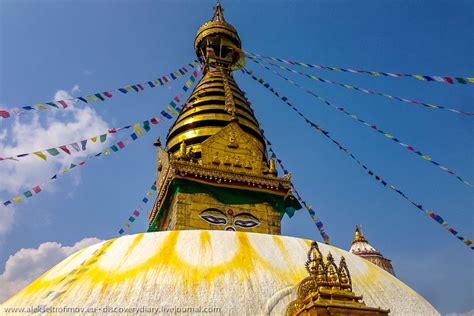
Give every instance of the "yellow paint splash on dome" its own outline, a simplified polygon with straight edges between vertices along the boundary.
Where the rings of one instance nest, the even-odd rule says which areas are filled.
[[[112,243],[107,243],[93,256],[89,258],[85,264],[89,270],[83,272],[76,281],[71,283],[67,289],[80,285],[82,293],[87,293],[86,297],[99,287],[101,298],[111,291],[105,291],[112,285],[118,285],[128,279],[139,278],[145,278],[148,273],[152,271],[154,275],[171,275],[186,289],[194,293],[201,286],[213,286],[225,280],[225,274],[235,279],[239,282],[250,282],[260,272],[266,272],[273,278],[287,284],[295,284],[299,282],[304,274],[301,263],[293,264],[291,258],[280,237],[273,238],[281,253],[275,255],[282,255],[289,267],[280,268],[275,266],[269,261],[262,257],[253,247],[247,234],[243,232],[236,232],[237,248],[233,257],[226,261],[212,266],[202,266],[190,264],[181,258],[176,250],[177,243],[180,235],[180,231],[168,231],[165,236],[163,241],[159,243],[155,253],[144,262],[128,269],[125,271],[109,270],[96,264],[99,258]],[[60,278],[46,282],[42,282],[40,277],[31,287],[20,293],[25,294],[36,293],[40,290],[47,290],[58,282]],[[199,237],[201,249],[212,252],[211,234],[204,230]],[[124,257],[130,255],[144,236],[140,233],[134,240],[125,253]],[[95,263],[87,266],[90,262]]]
[[[125,261],[128,257],[130,255],[140,242],[143,239],[144,235],[142,232],[141,234],[137,234],[133,240],[131,245],[130,246],[127,250],[127,251],[121,261]]]

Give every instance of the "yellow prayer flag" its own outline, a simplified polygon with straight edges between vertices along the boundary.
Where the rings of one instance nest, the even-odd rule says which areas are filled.
[[[468,81],[474,83],[474,77],[470,77],[472,78],[466,78]]]
[[[344,86],[347,88],[352,89],[353,87],[349,85],[345,84]]]
[[[381,74],[378,72],[372,72],[370,73],[374,76],[378,76]]]
[[[430,104],[425,104],[428,106],[434,108],[438,108],[440,107]]]
[[[383,134],[388,138],[392,138],[395,136],[388,134]]]
[[[97,137],[93,137],[89,139],[93,142],[96,142],[97,141]]]
[[[419,75],[415,75],[415,79],[416,78],[423,81],[425,80],[425,78]]]
[[[40,108],[43,109],[47,110],[49,108],[43,104],[35,104],[35,106]]]
[[[166,109],[168,112],[172,114],[177,116],[178,114],[179,116],[179,113],[175,111],[169,106],[167,106]]]
[[[106,149],[102,151],[103,154],[108,155],[110,154],[110,150]]]
[[[127,228],[130,228],[130,226],[127,222],[124,226]]]
[[[421,157],[424,158],[424,159],[429,161],[432,159],[428,156],[424,155]]]
[[[44,154],[40,151],[32,153],[36,155],[37,155],[37,156],[46,161],[47,159],[45,154]]]
[[[152,191],[148,191],[146,195],[149,197],[152,197],[154,193]]]
[[[13,200],[14,202],[19,203],[23,201],[23,198],[20,196],[16,196],[18,197],[14,197]]]
[[[134,127],[134,132],[139,135],[142,136],[140,135],[144,135],[144,131],[141,128],[140,123],[136,123],[135,125],[134,123],[133,129]]]
[[[97,97],[90,95],[86,96],[86,98],[90,100],[95,102],[96,100],[97,102]]]
[[[189,79],[186,83],[186,85],[188,88],[192,86],[192,83]]]

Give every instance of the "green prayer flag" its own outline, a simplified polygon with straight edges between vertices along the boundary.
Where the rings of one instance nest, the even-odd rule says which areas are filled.
[[[55,148],[51,148],[46,150],[49,154],[53,156],[56,156],[61,153]]]
[[[103,96],[99,93],[98,93],[94,95],[102,101],[104,101],[105,100]]]
[[[135,220],[135,218],[131,216],[129,219],[130,222],[134,222]]]
[[[195,80],[196,79],[192,76],[191,75],[190,79],[193,83]]]
[[[176,108],[177,106],[177,104],[173,101],[171,101],[170,104],[173,108]]]
[[[117,146],[115,145],[114,145],[110,147],[114,152],[117,152],[119,150]]]
[[[460,83],[463,84],[467,84],[466,80],[463,78],[458,77],[454,78]]]
[[[102,134],[104,135],[100,135],[100,142],[103,142],[101,143],[105,142],[106,138],[107,138],[107,134]]]
[[[25,193],[24,191],[24,196],[29,198],[30,197],[33,195],[31,191],[26,191]]]
[[[150,129],[150,123],[147,119],[147,121],[144,121],[143,124],[143,129],[148,132]]]

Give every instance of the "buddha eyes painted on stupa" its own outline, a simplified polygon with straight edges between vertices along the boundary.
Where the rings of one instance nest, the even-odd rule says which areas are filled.
[[[201,212],[199,215],[200,218],[211,225],[224,226],[224,230],[231,231],[236,231],[236,227],[247,229],[255,228],[261,224],[258,218],[249,213],[244,212],[234,215],[233,209],[230,209],[225,212],[215,208],[208,208]]]

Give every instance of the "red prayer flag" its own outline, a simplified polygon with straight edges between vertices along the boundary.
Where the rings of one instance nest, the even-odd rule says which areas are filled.
[[[67,146],[60,146],[59,148],[65,152],[66,153],[70,155],[71,153],[69,149],[68,150]]]
[[[133,213],[134,216],[139,216],[140,214],[138,210],[135,210]]]
[[[36,193],[42,192],[41,191],[41,190],[40,186],[36,186],[31,189]]]
[[[159,122],[157,118],[153,117],[155,118],[150,119],[150,122],[153,124],[158,124],[158,122]]]
[[[109,92],[103,92],[103,94],[109,98],[112,98],[112,94]]]
[[[63,107],[63,108],[67,108],[68,106],[68,105],[64,100],[60,100],[56,102],[60,103]]]
[[[119,148],[123,149],[125,146],[123,142],[121,141],[120,140],[117,144]]]
[[[175,96],[174,99],[176,102],[180,102],[180,100],[178,96]]]
[[[10,115],[8,111],[0,110],[0,115],[2,118],[6,118],[10,117]]]
[[[451,84],[454,84],[454,82],[452,78],[450,77],[444,77],[447,82]]]
[[[137,86],[141,89],[139,90],[144,90],[143,86],[141,84],[137,84]]]

